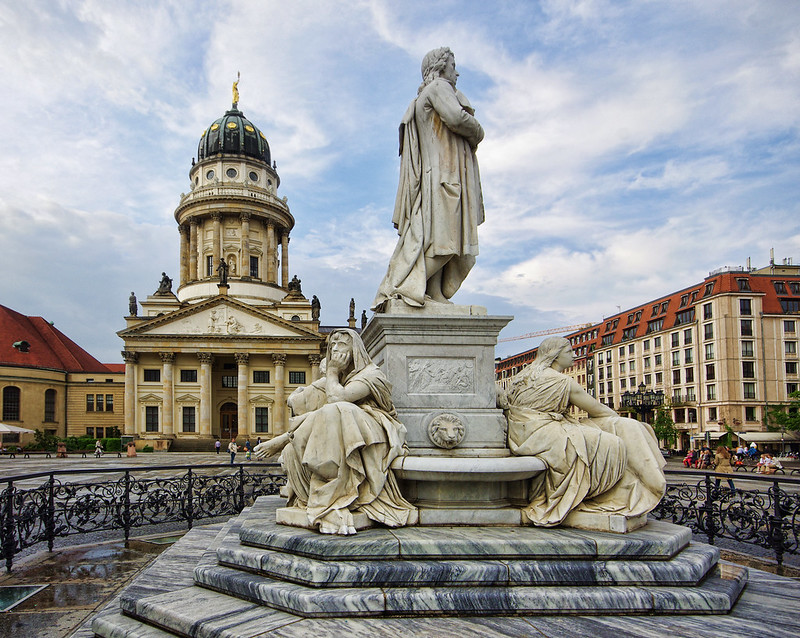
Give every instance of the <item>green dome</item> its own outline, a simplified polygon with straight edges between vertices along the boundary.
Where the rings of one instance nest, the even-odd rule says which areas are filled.
[[[213,122],[203,134],[198,145],[198,161],[220,154],[228,154],[243,155],[263,161],[269,166],[271,162],[271,155],[267,140],[263,133],[237,109],[233,108],[225,113],[225,115]]]

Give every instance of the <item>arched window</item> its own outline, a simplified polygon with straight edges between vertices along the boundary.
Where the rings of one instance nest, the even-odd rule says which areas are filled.
[[[55,417],[56,395],[56,390],[52,389],[45,390],[44,403],[44,422],[55,422]]]
[[[20,421],[20,391],[18,387],[12,386],[8,386],[3,389],[3,421]]]

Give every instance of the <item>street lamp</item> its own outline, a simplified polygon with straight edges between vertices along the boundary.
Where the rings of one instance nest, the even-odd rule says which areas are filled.
[[[621,406],[631,408],[643,419],[644,412],[660,407],[664,402],[664,392],[661,390],[656,391],[648,390],[643,382],[639,384],[636,392],[625,391],[621,397]]]

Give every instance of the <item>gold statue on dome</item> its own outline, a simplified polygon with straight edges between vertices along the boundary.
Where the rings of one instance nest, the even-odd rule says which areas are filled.
[[[240,74],[241,73],[237,72],[237,80],[233,83],[232,87],[233,99],[233,108],[236,109],[238,108],[239,95],[238,88],[238,84],[240,80]]]

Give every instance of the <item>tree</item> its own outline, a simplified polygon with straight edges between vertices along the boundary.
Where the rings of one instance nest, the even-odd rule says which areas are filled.
[[[788,403],[775,406],[769,411],[769,424],[771,428],[777,428],[790,431],[796,431],[800,430],[800,391],[795,391],[790,394]]]
[[[677,432],[674,426],[674,422],[668,409],[664,407],[658,408],[652,427],[658,441],[664,441],[668,447],[674,445],[677,439]]]

